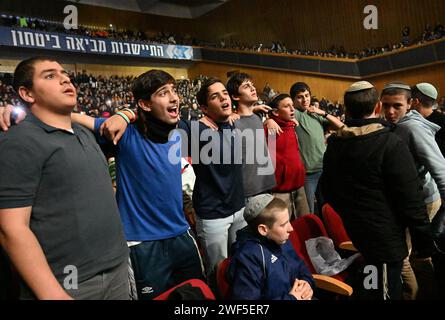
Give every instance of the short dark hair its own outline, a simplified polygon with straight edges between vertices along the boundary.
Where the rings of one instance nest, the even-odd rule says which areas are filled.
[[[269,106],[273,109],[278,109],[279,103],[286,98],[291,98],[290,95],[286,94],[279,94],[273,98],[271,102],[269,102]]]
[[[302,82],[297,82],[292,85],[290,89],[290,97],[294,100],[298,93],[306,91],[306,90],[309,91],[310,94],[311,92],[310,88],[306,83]]]
[[[284,210],[288,208],[287,204],[282,200],[278,198],[274,198],[263,210],[259,215],[248,223],[249,227],[252,231],[257,232],[257,227],[261,224],[265,224],[268,228],[272,228],[276,220],[275,212]]]
[[[35,71],[34,67],[37,62],[48,61],[57,61],[51,57],[41,56],[35,56],[30,58],[29,58],[22,61],[16,66],[13,77],[13,87],[17,94],[20,87],[24,87],[28,89],[32,89],[33,85],[33,79]]]
[[[390,87],[382,90],[381,97],[386,96],[404,95],[409,103],[410,99],[411,100],[412,95],[411,90],[409,90],[401,88],[394,87]],[[404,86],[408,86],[408,85],[402,82],[392,82],[391,84],[395,85],[399,84]]]
[[[344,101],[346,113],[350,118],[355,119],[361,119],[372,114],[379,99],[378,92],[374,87],[369,89],[360,91],[352,92],[346,92],[344,96]]]
[[[36,56],[24,60],[20,62],[17,66],[14,71],[14,77],[12,82],[12,86],[20,100],[28,107],[31,105],[29,103],[23,100],[19,93],[19,88],[24,87],[31,90],[34,84],[33,82],[35,69],[34,67],[37,62],[48,61],[57,61],[53,58],[44,56]]]
[[[214,84],[217,83],[223,83],[217,78],[212,77],[205,80],[197,94],[197,100],[199,105],[202,106],[207,106],[207,102],[208,88]]]
[[[242,84],[244,82],[252,79],[252,77],[246,73],[238,72],[236,72],[231,76],[227,82],[226,87],[231,99],[232,99],[233,103],[233,104],[237,105],[237,101],[234,101],[232,98],[233,96],[237,97],[239,94],[239,88]]]
[[[141,99],[144,100],[150,100],[152,94],[156,92],[159,88],[167,84],[174,84],[175,80],[170,74],[162,70],[153,69],[144,73],[137,77],[133,83],[132,88],[133,95],[136,102]]]
[[[436,100],[422,93],[417,87],[418,86],[412,86],[411,89],[412,98],[414,99],[418,99],[420,102],[424,107],[431,108],[434,104]]]

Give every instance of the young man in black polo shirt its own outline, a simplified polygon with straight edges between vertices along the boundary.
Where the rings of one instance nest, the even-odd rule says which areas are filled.
[[[37,57],[22,61],[16,68],[14,76],[14,88],[22,100],[30,108],[30,113],[22,125],[12,127],[0,137],[0,174],[0,242],[23,279],[21,298],[54,299],[129,299],[127,265],[128,253],[108,171],[107,163],[92,134],[86,129],[71,122],[70,114],[76,103],[76,91],[66,71],[54,59]]]

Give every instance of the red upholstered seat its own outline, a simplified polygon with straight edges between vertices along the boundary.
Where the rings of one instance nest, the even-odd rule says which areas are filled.
[[[225,259],[219,263],[217,270],[217,284],[218,290],[222,299],[226,300],[230,298],[229,296],[230,294],[230,285],[228,281],[226,276],[228,267],[230,263],[230,258]]]
[[[171,293],[181,287],[185,285],[189,284],[193,287],[199,288],[201,291],[204,297],[209,300],[216,300],[214,295],[213,293],[206,283],[201,280],[197,279],[192,279],[185,281],[170,289],[161,294],[152,300],[167,300]]]
[[[346,271],[334,276],[325,276],[317,275],[309,256],[306,248],[305,241],[309,239],[323,236],[325,237],[329,237],[321,220],[315,214],[309,214],[300,217],[293,221],[291,223],[294,230],[290,235],[289,239],[297,253],[305,262],[309,269],[312,273],[316,282],[317,287],[330,291],[332,291],[344,295],[352,295],[352,288],[345,283],[344,281],[348,275]],[[341,282],[331,284],[329,278],[332,278]],[[340,288],[337,290],[337,285]]]

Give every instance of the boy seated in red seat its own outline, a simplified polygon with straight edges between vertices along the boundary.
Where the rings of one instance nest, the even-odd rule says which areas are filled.
[[[232,249],[234,253],[228,269],[228,277],[231,284],[231,298],[238,300],[311,300],[313,296],[314,279],[302,260],[296,254],[290,242],[287,242],[290,233],[293,229],[289,221],[289,215],[288,208],[285,202],[268,194],[262,194],[252,198],[246,205],[243,217],[249,225],[237,232],[237,240],[234,244]]]

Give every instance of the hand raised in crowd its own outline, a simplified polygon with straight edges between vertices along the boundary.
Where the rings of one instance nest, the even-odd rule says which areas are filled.
[[[126,121],[120,116],[118,115],[114,115],[105,121],[100,127],[99,132],[101,136],[103,136],[109,140],[113,142],[114,145],[118,145],[117,144],[123,135],[128,125]]]
[[[11,116],[15,116],[15,122],[16,124],[20,122],[25,119],[26,115],[26,113],[23,109],[19,108],[15,108],[15,107],[11,105],[8,105],[0,107],[0,129],[3,131],[7,131],[8,129],[11,125]]]
[[[265,121],[265,124],[268,130],[269,135],[273,135],[275,134],[279,135],[284,132],[283,131],[279,125],[272,119],[269,119]]]
[[[289,293],[289,294],[294,296],[297,300],[311,300],[313,295],[313,291],[310,285],[307,281],[303,280],[295,279],[294,285],[293,286]]]

